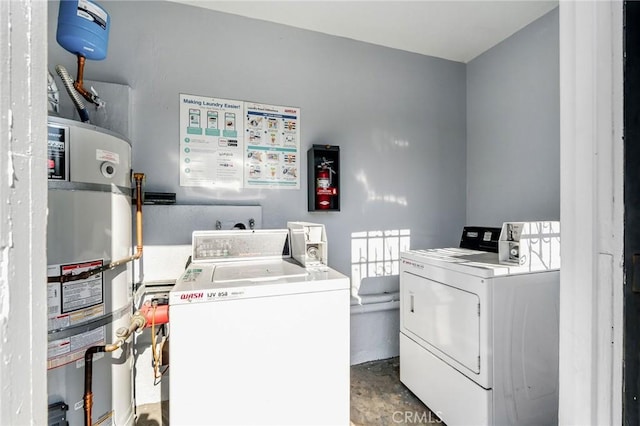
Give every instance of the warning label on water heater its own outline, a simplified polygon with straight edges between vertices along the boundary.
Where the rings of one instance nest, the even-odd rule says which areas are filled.
[[[67,137],[68,127],[49,125],[48,128],[48,180],[67,180],[67,163],[68,141]]]
[[[50,369],[59,367],[65,365],[83,358],[87,348],[98,345],[103,345],[105,342],[105,327],[103,326],[87,332],[81,333],[65,338],[49,342],[48,345],[47,368]]]
[[[99,317],[104,314],[104,294],[103,273],[98,273],[86,279],[62,283],[58,282],[48,283],[48,331],[56,330],[79,324]],[[103,260],[92,260],[84,262],[69,264],[49,265],[47,276],[52,277],[66,275],[76,275],[103,265]]]
[[[88,278],[61,283],[57,282],[48,283],[47,291],[48,309],[48,331],[60,330],[90,321],[105,315],[103,273],[98,273]],[[48,369],[54,368],[65,365],[82,358],[87,347],[105,343],[105,330],[102,326],[84,332],[75,334],[68,337],[48,342]],[[76,275],[103,265],[103,259],[97,259],[74,263],[48,265],[47,277],[55,277],[69,275]]]

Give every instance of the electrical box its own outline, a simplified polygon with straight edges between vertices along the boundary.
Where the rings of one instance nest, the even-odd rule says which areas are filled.
[[[308,211],[340,211],[340,154],[338,146],[330,145],[314,145],[308,151]]]

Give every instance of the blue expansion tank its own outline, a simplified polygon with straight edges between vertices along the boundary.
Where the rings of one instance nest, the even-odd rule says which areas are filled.
[[[74,54],[83,56],[91,60],[101,60],[106,58],[110,25],[110,18],[106,10],[96,3],[88,0],[61,0],[59,8],[58,21],[56,40],[66,50]]]

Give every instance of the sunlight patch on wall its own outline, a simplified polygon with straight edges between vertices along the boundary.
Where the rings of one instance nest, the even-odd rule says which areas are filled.
[[[400,252],[410,250],[410,229],[403,229],[401,230],[369,231],[355,232],[351,234],[351,253],[352,271],[351,275],[353,288],[354,286],[357,291],[363,278],[371,277],[395,275],[399,275],[399,270]]]
[[[366,174],[362,170],[355,175],[356,180],[362,184],[363,184],[365,191],[367,195],[367,201],[372,202],[381,202],[397,204],[405,207],[408,206],[408,202],[405,196],[398,196],[394,194],[378,194],[375,190],[370,187]]]

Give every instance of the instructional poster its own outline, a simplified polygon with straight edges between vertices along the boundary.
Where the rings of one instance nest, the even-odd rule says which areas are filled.
[[[246,121],[245,125],[246,141],[246,157],[244,175],[244,186],[248,188],[253,187],[288,188],[299,189],[300,179],[299,151],[300,137],[300,112],[299,108],[277,106],[252,103],[245,103]]]
[[[243,183],[244,124],[243,115],[243,102],[239,101],[181,94],[180,96],[180,186],[199,186],[237,189],[242,187]]]
[[[281,188],[300,189],[300,108],[269,105],[226,99],[180,94],[180,185],[231,189],[248,188]]]

